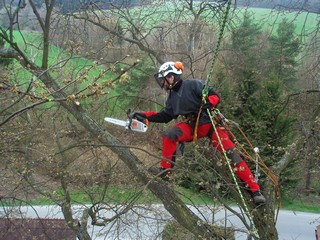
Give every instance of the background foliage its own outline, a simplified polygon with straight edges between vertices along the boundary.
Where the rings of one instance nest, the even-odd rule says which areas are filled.
[[[126,8],[116,5],[106,10],[89,1],[82,6],[81,11],[71,11],[54,8],[48,33],[38,20],[45,18],[49,5],[34,2],[39,14],[38,19],[32,15],[36,11],[28,4],[21,6],[18,24],[14,21],[16,1],[1,8],[1,56],[9,45],[20,54],[19,61],[8,62],[6,58],[1,59],[0,85],[1,103],[0,143],[2,181],[7,183],[1,190],[1,195],[30,199],[41,196],[57,204],[65,211],[71,199],[82,203],[82,199],[93,204],[113,202],[109,194],[117,186],[130,185],[138,191],[120,191],[125,202],[134,202],[141,198],[149,201],[144,194],[145,187],[112,150],[112,146],[102,146],[91,133],[60,105],[79,106],[79,112],[85,111],[97,122],[118,138],[139,157],[146,169],[158,165],[161,148],[161,131],[168,126],[152,124],[147,134],[140,135],[103,123],[103,117],[110,116],[125,119],[128,108],[138,111],[158,111],[163,107],[166,96],[154,82],[153,74],[162,62],[170,60],[181,60],[186,68],[184,78],[206,79],[212,59],[213,50],[219,35],[223,5],[214,5],[201,1],[186,1],[182,4],[177,4],[173,1],[147,4],[144,8]],[[210,84],[221,93],[222,101],[219,107],[226,117],[237,122],[249,137],[253,145],[260,147],[260,153],[268,166],[279,170],[280,187],[290,199],[301,199],[312,204],[319,202],[319,177],[317,173],[319,166],[319,104],[319,38],[318,34],[319,18],[317,14],[235,7],[230,14],[223,40]],[[205,200],[209,193],[216,199],[232,199],[232,186],[222,173],[214,169],[221,167],[217,153],[208,151],[206,141],[194,146],[189,144],[185,155],[178,157],[175,179],[178,184],[198,192]],[[49,87],[42,77],[48,73],[60,88]],[[22,56],[31,61],[24,68],[20,65]],[[61,89],[67,96],[54,97]],[[260,179],[261,183],[265,183],[266,177],[263,173]],[[211,158],[215,156],[213,163],[202,160]],[[292,159],[285,162],[288,152]],[[50,44],[44,44],[46,37]],[[75,197],[85,195],[81,200]],[[238,135],[242,144],[244,139]],[[255,164],[249,164],[254,170]]]

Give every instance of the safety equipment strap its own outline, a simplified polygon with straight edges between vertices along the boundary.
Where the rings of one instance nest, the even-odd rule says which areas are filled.
[[[228,17],[231,7],[232,0],[228,0],[226,9],[223,20],[220,30],[219,37],[217,43],[216,43],[213,55],[213,59],[207,76],[205,87],[203,90],[203,99],[206,99],[209,89],[209,82],[211,78],[212,73],[214,68],[214,66],[217,60],[219,51],[223,36],[226,25],[228,18]]]
[[[209,109],[207,109],[207,112],[210,117],[214,131],[217,137],[219,145],[220,145],[222,152],[223,155],[226,160],[227,165],[230,172],[233,180],[235,184],[237,191],[239,194],[244,207],[245,212],[249,220],[252,225],[252,230],[253,234],[259,238],[258,232],[255,226],[252,215],[250,212],[247,204],[242,193],[236,177],[229,160],[227,156],[226,151],[224,148],[215,124],[214,121],[214,119]]]
[[[197,143],[198,133],[198,129],[200,118],[200,117],[202,110],[204,102],[203,99],[202,101],[199,112],[198,112],[196,121],[194,129],[193,139],[193,143],[195,144]]]
[[[219,35],[218,41],[215,47],[214,52],[213,59],[207,77],[205,86],[202,92],[202,104],[198,114],[198,117],[194,131],[194,137],[193,142],[196,143],[197,137],[197,129],[202,108],[208,95],[209,89],[209,83],[214,67],[215,63],[217,60],[218,54],[222,40],[228,17],[231,6],[231,0],[228,0],[227,5],[222,24]],[[237,190],[240,196],[244,206],[247,215],[252,225],[253,234],[259,238],[259,236],[253,221],[252,215],[251,215],[240,188],[227,156],[218,133],[216,127],[213,117],[210,111],[210,109],[207,109],[207,112],[211,120],[214,131],[218,139],[220,147],[221,147],[223,155],[226,160],[229,170],[236,185]]]
[[[217,43],[215,46],[214,52],[213,55],[213,59],[208,73],[207,78],[205,82],[205,86],[202,92],[202,102],[197,118],[196,124],[194,130],[193,143],[196,144],[197,140],[197,131],[200,117],[203,105],[204,105],[208,95],[209,89],[209,84],[216,60],[217,60],[218,54],[222,40],[224,32],[228,18],[229,13],[231,8],[231,0],[228,0],[226,9],[223,20],[222,25],[220,29],[219,36]]]
[[[209,83],[213,72],[214,66],[217,60],[220,47],[227,22],[229,13],[231,8],[231,0],[228,0],[226,9],[221,27],[218,40],[214,50],[212,62],[208,73],[204,88],[202,92],[202,104],[198,114],[196,125],[194,131],[194,137],[193,142],[196,143],[197,139],[197,131],[200,115],[202,110],[202,106],[204,105],[208,95],[209,89]],[[258,232],[254,223],[252,214],[250,212],[247,204],[242,193],[236,177],[234,172],[229,161],[216,128],[216,125],[210,109],[207,109],[207,112],[211,120],[214,131],[217,136],[219,144],[221,147],[223,156],[226,160],[229,170],[231,174],[237,190],[239,194],[244,207],[244,209],[248,218],[251,223],[252,229],[252,234],[258,239],[260,238]],[[273,181],[276,186],[278,186],[277,180],[274,174],[264,165],[264,169],[268,169],[264,173]],[[259,164],[263,164],[263,160],[262,162],[261,158]],[[233,134],[232,135],[233,138],[236,139]],[[226,123],[224,125],[228,127]],[[279,211],[279,206],[278,209]],[[277,215],[278,217],[278,212]]]

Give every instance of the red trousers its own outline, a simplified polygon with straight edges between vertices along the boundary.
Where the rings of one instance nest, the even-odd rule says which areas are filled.
[[[172,130],[171,131],[175,134],[166,134],[162,136],[162,160],[159,165],[163,168],[172,168],[172,160],[176,152],[178,142],[187,142],[193,140],[193,128],[189,124],[182,122],[173,125]],[[260,188],[250,170],[245,162],[242,161],[238,164],[233,166],[234,171],[239,178],[249,187],[252,192],[258,191]],[[220,139],[222,145],[224,150],[232,149],[236,146],[231,140],[227,132],[223,127],[217,126],[216,129]],[[210,123],[198,126],[197,137],[200,138],[207,137],[212,126]],[[211,138],[213,146],[222,152],[222,149],[215,131],[212,132]]]

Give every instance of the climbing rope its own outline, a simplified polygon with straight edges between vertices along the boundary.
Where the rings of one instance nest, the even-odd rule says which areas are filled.
[[[275,199],[277,199],[278,200],[277,205],[277,210],[275,219],[275,223],[277,222],[278,216],[280,210],[281,204],[281,198],[280,189],[276,175],[270,170],[264,162],[259,154],[256,155],[258,159],[258,161],[253,158],[243,146],[237,139],[230,129],[230,128],[227,123],[226,125],[225,123],[225,127],[230,135],[232,136],[234,142],[236,143],[237,149],[241,155],[242,155],[247,159],[255,163],[259,168],[273,183],[275,187]],[[250,148],[250,149],[254,151],[254,148],[252,144],[246,135],[240,127],[236,124],[238,130],[241,134]]]
[[[200,116],[202,109],[203,105],[206,101],[206,96],[207,98],[209,88],[209,84],[208,84],[211,78],[212,73],[214,68],[215,63],[217,59],[224,32],[228,18],[229,13],[231,8],[231,0],[228,0],[226,10],[224,15],[222,24],[220,30],[218,40],[213,53],[213,57],[211,65],[208,73],[207,78],[205,82],[205,86],[202,92],[202,104],[198,113],[198,115],[196,121],[193,139],[193,143],[196,143],[197,141],[197,132]]]
[[[250,213],[249,208],[244,198],[243,194],[241,190],[234,172],[232,168],[228,157],[227,156],[226,151],[223,146],[222,143],[222,142],[216,127],[216,123],[214,121],[214,117],[211,112],[210,109],[207,109],[207,112],[211,120],[212,125],[215,133],[217,137],[220,148],[221,146],[222,153],[225,159],[229,170],[236,187],[236,189],[239,195],[244,207],[244,210],[252,226],[252,230],[253,234],[259,238],[259,235],[254,223],[252,214]]]
[[[217,43],[214,50],[212,62],[208,72],[207,78],[205,82],[205,86],[202,92],[202,104],[198,114],[194,131],[193,142],[196,143],[197,139],[197,130],[202,109],[203,105],[206,103],[206,99],[208,95],[209,89],[209,83],[213,72],[214,66],[217,60],[227,22],[229,13],[231,8],[231,0],[228,0],[226,9],[220,31]],[[212,125],[215,133],[218,139],[219,144],[221,147],[223,156],[226,160],[227,165],[232,177],[242,202],[246,214],[251,224],[252,228],[252,235],[256,236],[258,240],[260,238],[258,232],[254,223],[252,214],[250,212],[247,204],[242,193],[236,177],[221,141],[220,137],[216,128],[216,123],[214,122],[214,118],[209,108],[207,112],[211,120]],[[257,155],[260,161],[258,162],[253,159],[266,175],[268,177],[272,180],[275,185],[277,189],[277,193],[279,194],[278,182],[276,176],[272,172],[264,163],[258,154]],[[226,123],[223,124],[231,134],[234,140],[237,140]],[[245,149],[243,151],[248,159],[252,159]],[[254,148],[246,136],[245,138],[252,149]],[[278,210],[276,219],[277,219],[279,210],[280,209],[279,200],[278,205]],[[239,128],[244,137],[245,135],[241,129]],[[240,144],[237,145],[241,146]]]
[[[206,102],[206,98],[208,94],[209,86],[209,82],[211,78],[211,76],[213,72],[214,66],[217,60],[219,51],[221,44],[225,28],[227,23],[228,17],[231,7],[231,0],[228,0],[226,9],[221,27],[217,43],[214,50],[212,62],[209,70],[205,84],[205,87],[202,92],[202,104],[199,111],[194,132],[195,132],[193,141],[196,142],[197,136],[197,129],[202,108],[203,104]],[[216,124],[210,111],[210,109],[207,109],[207,112],[211,120],[214,131],[217,137],[222,150],[223,155],[226,160],[229,170],[236,185],[236,188],[240,196],[247,215],[253,227],[253,231],[256,236],[259,236],[253,221],[253,218],[245,201],[239,185],[236,178],[229,161],[216,128]]]
[[[231,0],[228,0],[226,9],[223,20],[220,30],[218,40],[215,46],[212,62],[207,76],[205,87],[203,90],[203,97],[207,97],[208,93],[208,88],[210,79],[213,72],[214,66],[217,60],[218,56],[218,55],[222,41],[228,18],[229,13],[231,8]]]

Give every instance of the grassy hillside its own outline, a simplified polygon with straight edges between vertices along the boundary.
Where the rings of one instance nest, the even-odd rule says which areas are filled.
[[[255,8],[238,8],[239,14],[243,14],[246,10],[253,14],[254,17],[257,22],[262,24],[265,28],[272,29],[270,30],[276,29],[277,24],[279,24],[283,19],[287,19],[293,22],[296,26],[296,31],[297,35],[306,35],[315,30],[318,29],[320,18],[318,14],[302,12],[284,12],[276,11],[271,9]]]
[[[115,78],[118,74],[121,66],[116,66],[112,72],[109,67],[111,66],[97,65],[94,60],[84,58],[78,55],[70,55],[67,51],[51,44],[49,51],[49,62],[50,74],[56,78],[58,82],[63,86],[70,83],[71,81],[75,81],[74,84],[70,84],[68,88],[65,89],[65,91],[73,94],[84,88],[88,88],[87,93],[90,89],[90,85],[95,81],[102,85]],[[22,32],[14,31],[14,40],[21,48],[29,58],[39,66],[41,66],[42,60],[42,36],[40,33],[32,31],[24,31]],[[19,63],[15,62],[14,65],[15,70],[12,74],[11,78],[20,89],[25,89],[32,78],[36,84],[34,89],[38,96],[46,97],[47,94],[42,85],[42,84],[35,79],[30,72],[20,67]],[[117,94],[116,89],[108,87],[105,89],[112,95]],[[106,72],[103,76],[102,72]]]
[[[288,21],[292,21],[296,26],[296,32],[298,36],[307,36],[311,32],[317,30],[320,26],[320,15],[315,13],[302,12],[290,11],[279,11],[274,9],[259,8],[238,7],[230,10],[229,19],[232,23],[231,24],[236,26],[243,18],[245,11],[251,13],[255,20],[262,25],[265,29],[269,29],[273,32],[276,28],[277,30],[277,26],[285,17]],[[140,14],[136,14],[136,17],[147,16],[144,20],[144,24],[153,26],[171,17],[175,19],[176,15],[175,13],[177,6],[171,3],[166,3],[161,6],[161,8],[156,11],[153,9],[148,9],[146,6],[142,12],[140,7],[133,8],[131,11],[136,11]],[[215,25],[221,25],[221,20],[210,14],[203,14],[202,20]],[[194,3],[194,11],[197,12],[197,3]],[[188,19],[187,14],[184,14],[184,19]],[[193,18],[192,14],[190,12],[188,17]],[[147,17],[152,13],[152,19]],[[305,41],[307,39],[301,39]]]

